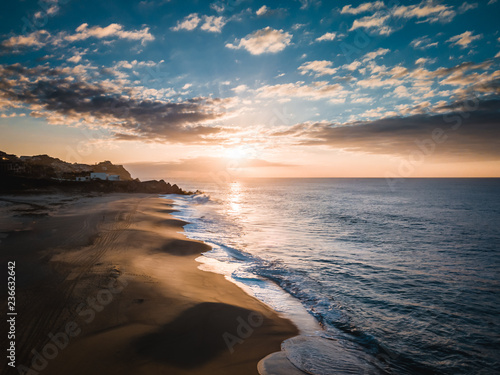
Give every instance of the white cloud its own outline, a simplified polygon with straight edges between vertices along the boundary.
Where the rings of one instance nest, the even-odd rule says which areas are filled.
[[[356,70],[362,65],[361,62],[357,61],[353,61],[352,63],[344,65],[343,68],[353,71]]]
[[[282,30],[276,30],[270,27],[265,28],[254,32],[241,39],[234,44],[230,43],[226,44],[226,47],[233,49],[245,49],[252,54],[257,55],[264,53],[274,53],[284,50],[291,42],[292,34],[285,32]]]
[[[67,61],[75,63],[79,63],[81,61],[83,53],[80,53],[76,52],[72,57],[67,59]]]
[[[409,97],[410,95],[408,92],[406,87],[401,85],[394,89],[394,93],[397,97],[401,98],[405,97]]]
[[[390,20],[389,19],[389,14],[377,12],[371,16],[366,16],[354,21],[352,26],[349,31],[352,31],[359,28],[363,28],[368,29],[373,32],[382,35],[387,35],[392,34],[393,30],[390,26],[386,25],[386,21]]]
[[[76,34],[68,34],[65,32],[61,32],[57,35],[53,36],[48,32],[44,30],[35,31],[27,35],[14,36],[2,42],[2,46],[9,48],[16,49],[24,47],[29,47],[40,48],[48,44],[59,45],[64,42],[75,42],[85,40],[91,38],[103,39],[110,38],[114,38],[132,40],[140,40],[142,44],[155,39],[153,35],[149,32],[149,27],[146,27],[141,30],[133,30],[129,31],[125,30],[122,25],[114,23],[105,27],[95,26],[89,28],[87,23],[84,23],[75,29]],[[78,57],[74,57],[69,61],[77,62]]]
[[[2,113],[1,115],[0,113],[0,118],[7,118],[20,117],[24,117],[27,116],[23,113],[12,113],[8,115],[4,113]]]
[[[362,13],[381,9],[381,8],[385,7],[384,3],[381,1],[375,1],[377,2],[372,2],[364,3],[355,8],[352,8],[351,5],[347,5],[342,8],[341,13],[344,14],[351,14],[356,15]]]
[[[386,109],[382,107],[376,107],[378,108],[368,110],[361,114],[361,116],[368,117],[381,117],[382,115],[382,111],[383,111]]]
[[[298,68],[304,76],[305,74],[313,72],[316,76],[331,75],[335,74],[338,69],[336,68],[331,68],[333,63],[329,61],[324,60],[320,61],[313,61],[304,63]]]
[[[373,99],[372,98],[364,97],[359,97],[351,100],[351,103],[369,103],[373,101]]]
[[[415,61],[415,64],[419,65],[423,65],[428,63],[432,63],[436,61],[436,59],[422,58],[420,58]]]
[[[242,93],[248,90],[248,86],[243,84],[241,84],[231,90],[238,94],[241,93]]]
[[[422,1],[419,5],[403,6],[395,7],[392,11],[394,16],[405,18],[413,18],[422,19],[421,22],[428,22],[433,23],[439,21],[444,23],[452,21],[456,14],[452,7],[447,5],[434,3],[433,1]]]
[[[486,4],[489,5],[494,4],[499,0],[491,0]]]
[[[470,10],[474,9],[478,7],[478,3],[470,3],[464,2],[458,9],[459,13],[464,13]]]
[[[70,42],[85,40],[89,38],[95,38],[100,39],[112,37],[116,37],[120,39],[137,40],[141,40],[142,44],[148,41],[154,40],[154,36],[149,31],[149,27],[139,30],[128,31],[124,30],[122,25],[114,23],[104,27],[95,26],[88,28],[88,23],[84,23],[78,27],[75,34],[63,36],[63,39]]]
[[[59,11],[60,9],[58,5],[56,4],[54,4],[47,8],[46,8],[45,12],[41,11],[39,11],[34,14],[34,18],[36,19],[40,19],[44,17],[45,16],[52,16],[56,15]],[[46,6],[45,4],[44,9]]]
[[[299,0],[301,4],[302,4],[300,9],[307,9],[309,6],[314,5],[312,6],[317,6],[321,5],[321,0]]]
[[[379,56],[382,56],[386,54],[390,51],[389,49],[379,48],[378,50],[370,52],[364,55],[363,60],[364,62],[372,60]]]
[[[415,39],[410,43],[412,47],[420,49],[426,49],[432,47],[437,47],[439,42],[435,42],[431,43],[431,39],[427,36],[424,36],[419,38]]]
[[[197,13],[191,13],[183,19],[177,22],[176,26],[172,27],[171,30],[176,31],[184,30],[191,31],[195,29],[200,25],[201,30],[210,32],[219,33],[223,30],[222,29],[226,24],[228,20],[221,16],[210,16],[204,15],[200,17]]]
[[[2,42],[2,46],[15,49],[19,48],[30,47],[39,48],[45,45],[50,37],[50,33],[44,30],[38,30],[26,35],[13,36],[7,39]]]
[[[336,35],[336,33],[334,32],[332,33],[328,32],[326,33],[320,37],[316,38],[316,41],[333,41],[335,39]]]
[[[190,31],[195,29],[201,21],[197,13],[192,13],[185,17],[182,21],[178,21],[176,26],[171,28],[172,31],[186,30]]]
[[[133,69],[137,67],[152,67],[160,64],[164,62],[164,60],[162,60],[157,63],[153,61],[140,61],[136,60],[130,61],[122,60],[115,64],[115,68]]]
[[[391,78],[383,80],[380,76],[374,76],[376,77],[371,77],[357,82],[358,85],[365,88],[376,88],[386,86],[391,86],[400,85],[401,81],[397,79]]]
[[[261,16],[265,15],[269,10],[269,8],[265,5],[264,5],[256,11],[256,15]]]
[[[325,81],[317,81],[305,86],[304,82],[300,82],[274,85],[267,85],[262,87],[257,90],[259,97],[269,98],[282,97],[286,97],[290,98],[294,97],[299,98],[304,98],[309,100],[330,99],[340,99],[345,97],[347,93],[340,84],[330,84]]]
[[[204,22],[201,27],[201,29],[207,31],[220,33],[222,29],[225,25],[227,21],[222,16],[216,17],[218,16],[204,16]]]
[[[455,36],[447,40],[447,42],[451,43],[452,46],[460,46],[461,48],[465,48],[475,40],[478,40],[482,38],[482,34],[476,35],[471,35],[474,33],[470,31],[467,31],[463,33]]]
[[[210,3],[210,8],[217,12],[218,13],[222,13],[225,9],[225,8],[224,4],[220,3],[212,3],[211,5]]]

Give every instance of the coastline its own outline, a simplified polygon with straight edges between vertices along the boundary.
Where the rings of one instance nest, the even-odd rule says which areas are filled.
[[[16,261],[19,278],[17,282],[17,320],[16,366],[23,365],[39,373],[62,374],[70,373],[143,374],[160,373],[183,374],[257,374],[257,363],[268,355],[279,350],[282,341],[299,333],[295,325],[218,274],[200,270],[195,259],[210,247],[202,242],[189,239],[182,233],[185,222],[170,215],[174,210],[170,201],[159,197],[140,194],[113,194],[100,196],[76,197],[69,195],[53,195],[45,197],[9,197],[1,202],[2,264],[12,259]]]

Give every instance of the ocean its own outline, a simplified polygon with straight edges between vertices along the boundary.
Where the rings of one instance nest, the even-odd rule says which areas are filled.
[[[397,374],[500,374],[500,179],[408,179],[400,181],[393,190],[384,179],[245,179],[227,183],[178,181],[181,187],[204,192],[194,196],[176,196],[177,216],[191,223],[185,227],[187,237],[206,241],[214,249],[199,258],[200,268],[221,273],[296,322],[302,333],[316,339],[319,347],[329,339],[334,339],[373,365],[380,373]],[[319,375],[335,373],[336,358],[329,358],[329,350],[316,350],[318,354],[306,353],[317,365],[309,363],[308,372]]]

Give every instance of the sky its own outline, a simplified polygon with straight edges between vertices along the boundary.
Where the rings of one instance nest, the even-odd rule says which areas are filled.
[[[498,24],[500,1],[379,1],[365,2],[313,0],[264,1],[250,0],[145,0],[141,1],[7,0],[0,4],[0,150],[17,155],[48,154],[70,162],[91,163],[107,160],[124,165],[139,178],[194,178],[231,179],[241,177],[500,177],[500,36]]]

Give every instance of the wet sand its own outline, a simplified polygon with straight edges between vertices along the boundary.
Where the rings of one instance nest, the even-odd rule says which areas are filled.
[[[0,197],[0,256],[5,267],[8,261],[15,261],[17,290],[16,301],[16,366],[22,365],[33,374],[239,374],[257,374],[257,364],[264,356],[280,350],[281,341],[298,334],[295,326],[259,301],[248,295],[221,275],[199,270],[195,259],[202,252],[209,250],[209,246],[201,242],[188,239],[182,234],[184,222],[169,215],[174,208],[169,201],[155,196],[116,194],[111,195],[80,197],[58,195],[31,197]],[[2,373],[13,374],[19,372],[2,363]],[[2,348],[8,348],[6,337],[1,337]],[[1,313],[5,316],[6,304],[4,300]]]

